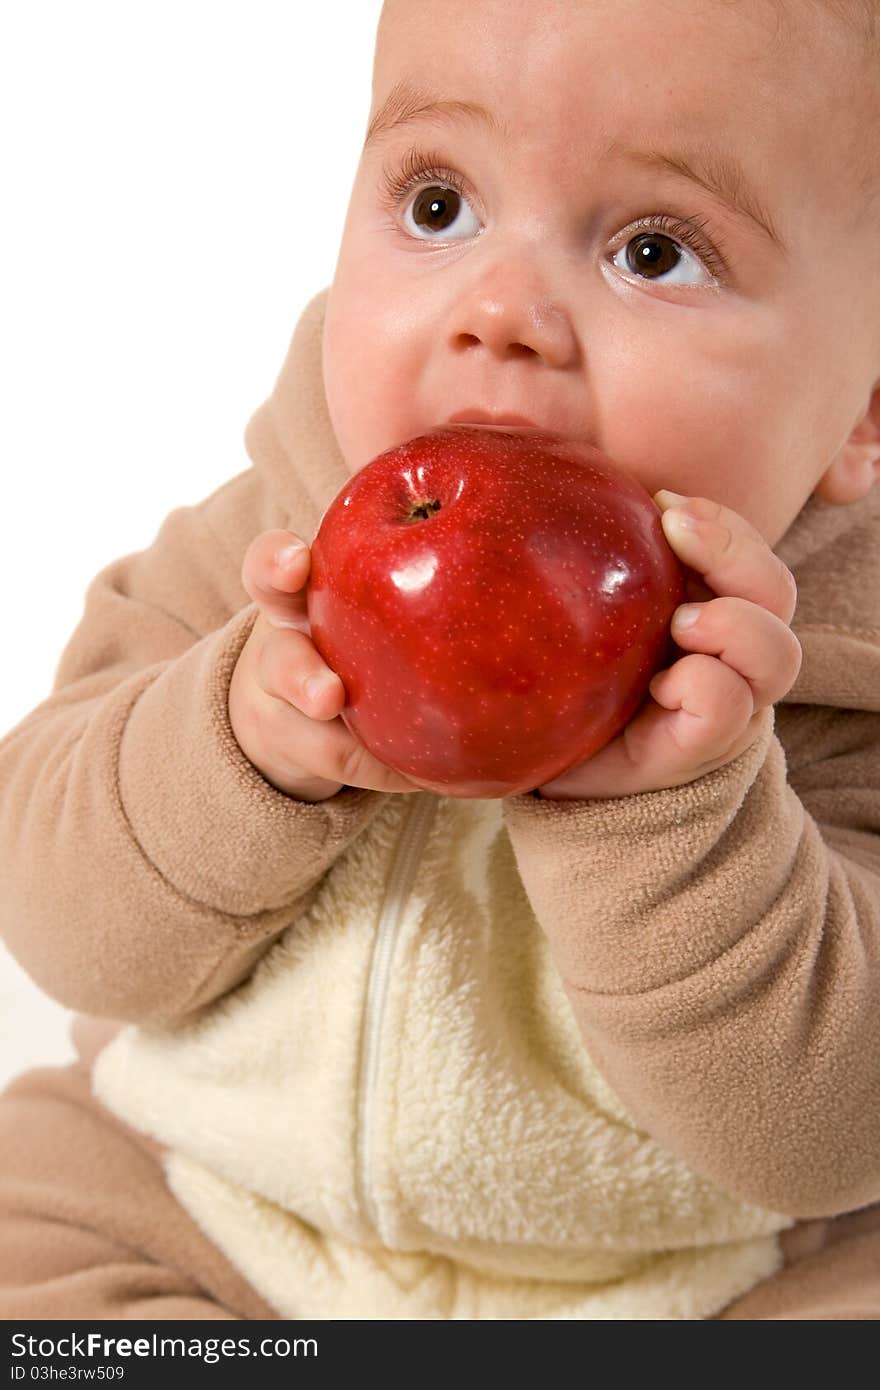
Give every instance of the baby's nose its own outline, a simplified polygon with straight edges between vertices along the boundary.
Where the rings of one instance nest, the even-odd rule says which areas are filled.
[[[506,359],[536,357],[553,367],[570,366],[578,355],[577,338],[570,318],[564,307],[527,275],[518,274],[515,267],[496,269],[484,276],[458,298],[449,318],[447,339],[453,347],[464,349],[480,345],[497,357]]]

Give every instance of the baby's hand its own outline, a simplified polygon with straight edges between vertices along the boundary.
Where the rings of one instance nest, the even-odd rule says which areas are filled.
[[[229,720],[236,739],[248,759],[273,786],[288,795],[310,802],[325,801],[345,785],[389,792],[415,791],[416,786],[375,759],[351,734],[339,716],[346,699],[341,679],[322,661],[309,636],[305,590],[310,568],[310,549],[291,532],[271,529],[258,536],[249,546],[242,565],[242,585],[261,611],[234,668],[228,695]]]
[[[648,689],[652,698],[618,736],[591,758],[540,789],[542,795],[555,799],[606,798],[682,785],[728,763],[750,746],[759,733],[759,713],[787,693],[800,671],[801,647],[789,626],[797,602],[794,578],[757,531],[738,514],[712,501],[662,492],[655,496],[667,540],[681,561],[705,580],[709,601],[682,605],[673,616],[672,635],[678,647],[687,654],[653,678]]]

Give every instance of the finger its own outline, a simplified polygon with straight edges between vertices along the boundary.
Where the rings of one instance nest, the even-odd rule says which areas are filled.
[[[746,599],[772,612],[784,622],[789,624],[795,611],[797,592],[792,574],[754,527],[734,511],[706,498],[694,497],[683,499],[676,494],[660,491],[654,499],[662,512],[661,522],[668,542],[682,562],[699,573],[716,594]]]
[[[332,723],[312,727],[319,727],[323,735],[320,745],[320,766],[331,768],[331,776],[345,785],[381,791],[410,792],[422,789],[410,779],[382,763],[360,743],[340,719]]]
[[[714,716],[708,719],[702,717],[702,700],[714,703],[709,689],[698,690],[702,673],[692,667],[678,673],[680,684],[677,692],[671,685],[666,693],[674,707],[669,709],[651,699],[615,739],[586,761],[540,789],[542,795],[555,799],[611,799],[635,793],[666,789],[688,783],[726,764],[746,749],[761,732],[762,712],[746,717],[750,702],[747,684],[739,680],[739,696],[731,686],[732,699],[727,701],[732,719],[721,720],[718,703],[714,704]],[[713,659],[690,655],[681,662],[695,663],[704,661],[735,683],[735,675]],[[734,706],[741,695],[745,695],[738,714]],[[695,689],[681,688],[692,681]]]
[[[761,708],[782,698],[794,683],[800,669],[802,654],[800,644],[790,628],[766,609],[739,598],[721,597],[706,603],[682,605],[672,617],[672,634],[677,645],[685,651],[715,656],[748,682],[756,708]]]
[[[669,738],[687,762],[704,762],[722,754],[747,726],[756,710],[749,683],[730,667],[712,657],[697,653],[687,655],[653,677],[648,690],[658,706],[676,716],[666,723]]]
[[[281,751],[283,781],[289,785],[314,778],[318,781],[384,792],[409,792],[420,790],[410,779],[385,766],[358,742],[339,717],[323,722],[313,719],[282,698],[267,700],[268,707],[262,716],[265,738],[275,750],[290,749],[288,760]]]
[[[263,532],[252,541],[245,554],[241,572],[242,584],[252,600],[258,604],[272,626],[307,631],[305,587],[310,572],[310,549],[293,532],[277,529]]]
[[[284,628],[268,632],[257,657],[256,674],[261,687],[269,694],[292,705],[310,718],[321,721],[335,719],[344,707],[346,695],[342,680],[323,661],[308,636],[293,629]]]

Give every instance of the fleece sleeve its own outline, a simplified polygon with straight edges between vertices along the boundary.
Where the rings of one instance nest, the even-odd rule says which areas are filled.
[[[557,802],[514,797],[506,805],[507,822],[524,884],[548,938],[587,1049],[639,1126],[725,1191],[795,1218],[833,1215],[880,1199],[880,714],[793,706],[768,713],[761,739],[729,765],[683,787],[603,802]]]
[[[252,469],[227,484],[205,502],[170,513],[150,548],[115,562],[97,576],[87,592],[83,616],[61,659],[51,695],[0,742],[0,859],[3,869],[0,927],[10,950],[42,989],[71,1009],[101,1017],[136,1022],[177,1022],[244,979],[274,939],[302,913],[319,878],[372,817],[384,797],[347,788],[329,801],[311,806],[286,796],[267,783],[240,750],[229,724],[227,698],[230,676],[257,614],[240,582],[241,561],[249,539],[268,527],[287,525]]]

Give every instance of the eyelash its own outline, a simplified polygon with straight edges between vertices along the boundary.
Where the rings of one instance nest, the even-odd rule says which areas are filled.
[[[381,190],[383,206],[387,211],[394,211],[405,195],[422,183],[428,184],[436,182],[452,189],[462,196],[466,194],[464,181],[458,173],[445,165],[432,154],[421,154],[415,149],[410,149],[404,157],[399,168],[383,169]]]
[[[380,195],[383,208],[388,213],[395,212],[404,198],[422,184],[428,186],[433,183],[452,189],[462,197],[468,196],[465,180],[435,155],[410,148],[398,168],[387,168],[382,171]],[[722,241],[713,231],[714,243],[709,236],[709,223],[698,217],[686,222],[667,213],[638,219],[627,227],[627,240],[650,231],[660,232],[693,251],[716,278],[726,282],[729,272]]]

